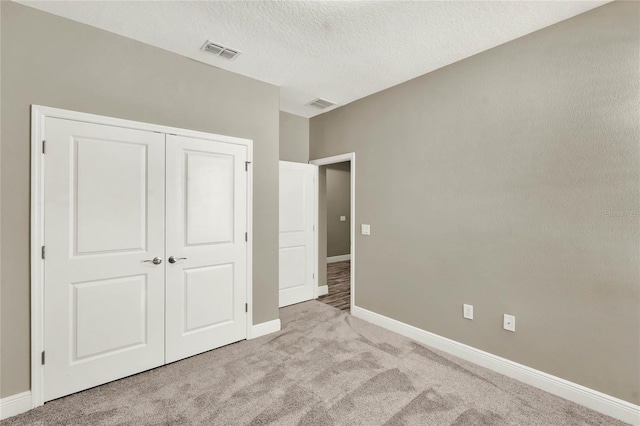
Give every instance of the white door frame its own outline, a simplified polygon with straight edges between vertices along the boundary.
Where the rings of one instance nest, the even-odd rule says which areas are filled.
[[[245,139],[128,120],[36,105],[31,106],[31,230],[30,253],[31,275],[31,384],[32,408],[44,405],[44,379],[41,355],[44,348],[44,263],[41,250],[44,244],[44,165],[46,154],[43,155],[45,135],[45,118],[55,118],[169,134],[247,146],[247,161],[251,164],[253,160],[253,140]],[[253,301],[252,296],[253,285],[252,272],[252,238],[253,210],[252,206],[253,192],[253,168],[248,166],[247,187],[247,231],[250,237],[247,242],[247,302],[249,306],[247,314],[247,339],[251,338]]]
[[[342,154],[309,161],[309,163],[318,166],[322,166],[349,161],[350,163],[350,249],[351,260],[350,267],[350,308],[352,313],[355,305],[355,270],[356,252],[355,235],[356,223],[355,219],[356,205],[356,198],[355,183],[356,181],[355,152]],[[315,229],[318,230],[319,196],[319,179],[316,179],[315,185],[316,189],[316,202]],[[319,241],[318,234],[316,231],[315,246],[316,256],[315,273],[318,277],[318,263]],[[316,297],[318,294],[318,287],[316,282]]]

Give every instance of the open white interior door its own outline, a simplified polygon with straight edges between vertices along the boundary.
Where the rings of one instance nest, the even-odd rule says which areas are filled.
[[[313,299],[315,282],[314,269],[314,219],[315,197],[314,183],[317,167],[308,164],[280,161],[279,186],[280,193],[279,198],[279,306],[281,307]]]

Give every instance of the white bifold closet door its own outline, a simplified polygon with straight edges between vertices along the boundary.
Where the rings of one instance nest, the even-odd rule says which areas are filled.
[[[47,151],[44,160],[44,238],[46,249],[44,268],[44,345],[46,357],[44,368],[44,401],[50,400],[130,375],[246,338],[246,244],[245,240],[247,201],[246,146],[68,120],[46,118]]]
[[[280,161],[279,167],[279,306],[281,307],[313,299],[315,282],[314,271],[314,212],[315,200],[314,179],[317,167],[308,164]]]
[[[244,169],[248,151],[245,146],[167,135],[167,205],[166,212],[167,234],[166,242],[168,261],[166,265],[166,361],[170,362],[246,338],[246,244],[247,174]]]

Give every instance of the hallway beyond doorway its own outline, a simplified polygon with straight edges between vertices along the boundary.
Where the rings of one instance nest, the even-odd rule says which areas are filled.
[[[318,300],[329,305],[350,313],[350,260],[338,262],[327,264],[327,276],[328,294],[324,296],[319,297]]]

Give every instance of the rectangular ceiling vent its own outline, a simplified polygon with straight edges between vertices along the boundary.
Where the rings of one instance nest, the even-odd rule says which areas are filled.
[[[239,51],[208,40],[204,45],[201,50],[208,52],[221,57],[228,60],[233,60],[242,53]]]
[[[332,102],[324,99],[318,98],[306,104],[308,105],[318,109],[324,109],[334,105],[336,104]]]

